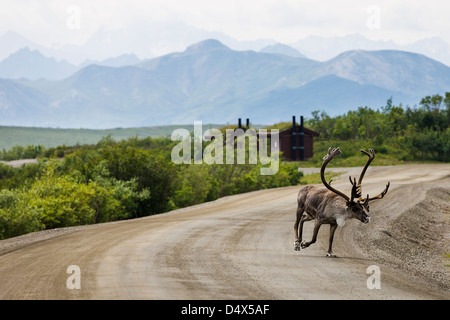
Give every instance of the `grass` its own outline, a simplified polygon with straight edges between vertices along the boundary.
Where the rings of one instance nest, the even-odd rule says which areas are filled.
[[[25,147],[29,145],[37,146],[42,145],[46,148],[55,147],[64,145],[69,146],[88,144],[95,144],[103,138],[110,135],[113,140],[122,140],[134,137],[142,138],[149,137],[165,137],[170,136],[173,131],[178,128],[184,128],[189,130],[193,130],[193,125],[169,125],[167,126],[157,126],[149,127],[127,128],[101,129],[74,129],[52,128],[28,127],[0,126],[0,150],[8,150],[17,145]],[[214,127],[216,128],[223,125],[204,124],[204,128]]]
[[[444,255],[445,260],[444,261],[444,266],[450,268],[450,254],[445,254],[447,255]]]
[[[310,173],[312,174],[307,174],[302,177],[301,176],[300,183],[301,185],[316,184],[320,184],[322,183],[320,173]],[[325,179],[328,181],[343,174],[343,172],[326,172],[325,175]]]

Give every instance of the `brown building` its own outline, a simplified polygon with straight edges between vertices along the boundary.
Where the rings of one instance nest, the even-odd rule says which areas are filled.
[[[303,147],[302,144],[302,130],[301,125],[296,125],[294,126],[279,132],[279,141],[280,145],[279,148],[282,153],[285,160],[294,161],[298,161],[307,160],[313,156],[313,137],[319,136],[319,133],[303,127]]]
[[[313,155],[313,137],[319,136],[319,133],[304,127],[303,120],[303,116],[300,117],[300,125],[296,124],[295,117],[293,115],[293,123],[292,127],[279,131],[279,145],[274,148],[282,152],[284,160],[291,161],[301,161],[310,159]],[[239,118],[238,128],[241,128],[241,122]],[[249,119],[247,119],[247,129],[249,126]],[[272,133],[268,132],[268,137],[270,137]]]
[[[289,161],[301,161],[310,159],[313,155],[313,137],[319,136],[319,133],[304,127],[303,122],[303,116],[300,117],[300,125],[296,124],[295,120],[295,116],[293,116],[293,125],[289,128],[279,131],[279,145],[273,145],[271,151],[278,151],[282,152],[283,159]],[[245,131],[250,127],[249,123],[249,119],[247,119],[245,128],[242,126],[241,119],[238,119],[238,128]],[[272,133],[269,129],[267,133],[267,138],[271,139]],[[214,137],[208,136],[204,136],[209,139],[214,139]],[[260,136],[258,132],[256,136]],[[225,137],[224,139],[224,146],[225,144]]]

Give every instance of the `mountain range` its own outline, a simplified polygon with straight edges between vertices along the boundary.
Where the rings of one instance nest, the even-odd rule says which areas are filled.
[[[235,123],[238,118],[250,118],[252,123],[267,124],[290,120],[291,115],[303,115],[307,117],[315,110],[322,110],[331,115],[336,115],[361,106],[376,108],[383,107],[391,96],[395,103],[414,105],[418,103],[422,96],[450,91],[450,67],[421,54],[396,50],[352,50],[344,52],[326,61],[310,60],[292,47],[268,45],[259,50],[234,50],[217,40],[211,39],[195,43],[184,50],[148,59],[140,59],[134,55],[122,56],[114,62],[98,62],[75,66],[77,70],[69,75],[55,75],[54,80],[36,78],[32,79],[22,79],[11,77],[0,79],[0,125],[76,128],[96,128],[133,127],[172,124],[191,124],[196,120],[201,120],[205,123]],[[29,50],[20,53],[38,56],[39,52]],[[54,65],[65,65],[64,61],[53,60]],[[47,75],[53,68],[46,66]],[[0,62],[0,73],[5,71]]]
[[[361,49],[366,51],[387,50],[395,50],[419,53],[450,66],[450,44],[438,37],[432,37],[426,38],[407,44],[399,44],[390,40],[386,41],[380,40],[372,40],[365,37],[360,34],[351,34],[341,37],[330,37],[308,36],[289,45],[310,58],[321,61],[325,61],[333,58],[342,52]]]
[[[118,67],[136,64],[142,61],[134,54],[124,54],[120,56],[108,58],[102,61],[88,59],[78,65],[70,63],[65,60],[57,60],[53,57],[46,57],[38,50],[32,50],[28,47],[23,47],[0,62],[0,78],[17,79],[24,78],[30,80],[36,80],[40,79],[51,80],[60,80],[68,77],[84,67],[92,64],[96,64],[105,66]]]
[[[134,54],[142,60],[151,58],[177,51],[184,51],[189,45],[208,39],[217,39],[231,49],[240,51],[245,50],[259,51],[268,46],[278,46],[277,41],[270,39],[257,39],[250,41],[237,40],[221,32],[204,30],[178,21],[152,21],[138,18],[130,24],[116,29],[108,29],[100,28],[89,37],[85,42],[80,44],[56,43],[44,45],[37,43],[14,31],[10,30],[0,36],[0,61],[22,48],[27,47],[31,50],[37,50],[47,57],[53,57],[58,60],[64,60],[75,65],[79,65],[89,59],[99,61],[128,54]],[[343,36],[326,37],[300,34],[298,40],[282,43],[294,49],[310,59],[321,61],[330,60],[342,52],[359,49],[368,51],[379,50],[394,50],[407,51],[419,53],[450,66],[450,43],[438,37],[423,38],[418,41],[402,44],[389,40],[374,40],[357,33]]]

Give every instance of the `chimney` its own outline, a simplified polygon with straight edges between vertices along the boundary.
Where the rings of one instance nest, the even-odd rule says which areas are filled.
[[[292,156],[292,160],[295,161],[296,161],[297,146],[296,125],[295,116],[292,116],[292,140],[291,144]]]
[[[300,160],[302,161],[306,160],[304,158],[304,121],[303,116],[300,116],[301,121],[300,124]]]

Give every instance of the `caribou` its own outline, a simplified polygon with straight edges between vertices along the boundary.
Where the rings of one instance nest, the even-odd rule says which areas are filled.
[[[367,193],[367,197],[362,197],[362,181],[368,167],[375,157],[375,152],[370,148],[368,152],[364,150],[359,150],[369,157],[358,179],[349,177],[350,182],[352,186],[350,197],[331,186],[331,179],[328,183],[325,179],[325,171],[327,164],[342,153],[339,148],[329,149],[327,155],[324,156],[320,172],[322,182],[326,188],[311,185],[303,187],[299,192],[297,198],[298,207],[297,205],[296,220],[294,226],[295,236],[294,249],[298,251],[307,247],[316,242],[318,232],[322,224],[330,224],[329,243],[326,257],[337,257],[332,251],[333,238],[337,227],[345,224],[346,220],[354,218],[359,220],[363,223],[368,223],[370,218],[366,211],[369,212],[369,202],[378,199],[382,199],[388,191],[391,182],[388,182],[385,189],[378,196],[370,197]],[[302,241],[303,223],[310,220],[314,220],[313,236],[311,241]]]

